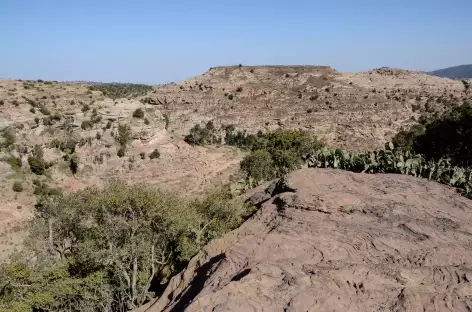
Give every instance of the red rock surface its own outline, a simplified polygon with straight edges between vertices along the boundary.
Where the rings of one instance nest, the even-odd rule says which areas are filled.
[[[287,311],[472,311],[472,202],[446,186],[416,178],[398,175],[379,175],[358,174],[334,170],[304,169],[292,173],[270,190],[272,194],[257,194],[253,199],[266,200],[257,213],[237,230],[210,244],[190,262],[186,270],[172,279],[163,296],[139,310],[148,312],[205,311],[221,312],[226,311]]]

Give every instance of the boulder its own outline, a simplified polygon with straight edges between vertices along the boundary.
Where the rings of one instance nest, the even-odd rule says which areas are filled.
[[[183,272],[173,277],[161,297],[138,310],[142,312],[168,312],[187,311],[191,312],[256,311],[361,311],[471,311],[472,304],[472,201],[456,193],[454,189],[422,179],[406,176],[381,174],[373,175],[352,173],[338,170],[314,169],[303,169],[292,173],[259,195],[261,207],[255,215],[236,230],[212,242],[193,258]]]

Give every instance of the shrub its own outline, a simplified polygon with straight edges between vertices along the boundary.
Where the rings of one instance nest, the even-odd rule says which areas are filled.
[[[243,88],[242,87],[238,87],[236,90],[236,92],[242,92],[243,90]]]
[[[405,150],[411,150],[418,154],[422,154],[427,159],[439,159],[443,157],[450,158],[453,164],[458,165],[464,165],[468,166],[472,164],[472,105],[466,103],[459,106],[454,105],[443,115],[438,118],[430,118],[427,114],[422,116],[421,121],[425,125],[416,125],[406,131],[400,131],[393,139],[393,143]]]
[[[140,158],[144,160],[146,157],[146,156],[145,152],[142,152],[138,155],[140,155]]]
[[[228,94],[228,98],[229,100],[233,100],[234,96],[233,94]]]
[[[23,185],[21,181],[15,181],[13,184],[12,188],[14,192],[22,192],[23,190]]]
[[[120,146],[120,147],[117,152],[117,156],[121,158],[125,156],[126,151],[126,147],[124,146]]]
[[[467,90],[470,88],[470,83],[466,80],[462,80],[462,82],[466,91]]]
[[[80,162],[80,158],[76,155],[72,155],[72,158],[71,156],[69,166],[70,168],[72,173],[75,174],[77,173]]]
[[[34,114],[36,111],[34,107],[31,107],[29,110],[30,112]]]
[[[201,127],[200,124],[195,125],[194,127],[190,129],[190,133],[183,139],[189,144],[194,145],[201,145],[218,143],[218,137],[216,136],[217,130],[216,130],[212,121],[208,121],[205,127]]]
[[[108,120],[106,125],[106,129],[110,129],[112,125],[112,121],[110,120]]]
[[[93,123],[89,120],[84,120],[81,124],[81,128],[84,130],[92,129],[93,127]]]
[[[44,174],[46,169],[47,169],[47,163],[40,157],[33,156],[29,156],[28,158],[28,162],[31,170],[34,174],[38,175],[42,175]]]
[[[118,129],[118,134],[116,138],[117,142],[122,146],[126,146],[132,138],[132,134],[130,126],[126,124],[119,124]]]
[[[70,140],[69,141],[60,143],[59,147],[61,151],[67,154],[73,154],[75,151],[77,142]]]
[[[240,168],[250,177],[254,178],[258,182],[260,182],[272,179],[276,176],[276,171],[274,167],[275,165],[269,152],[264,150],[257,150],[252,152],[242,160],[240,164]]]
[[[11,128],[7,128],[2,132],[3,140],[0,147],[10,148],[16,141],[16,136],[14,132]]]
[[[86,112],[89,110],[90,110],[90,106],[88,104],[84,104],[81,109],[81,111],[85,113]]]
[[[32,152],[33,156],[41,158],[44,156],[44,151],[41,145],[37,144],[36,144],[33,149]]]
[[[47,126],[51,126],[55,124],[53,123],[55,123],[53,118],[49,117],[46,117],[42,119],[43,123],[43,125]]]
[[[160,157],[160,152],[156,149],[155,148],[151,154],[150,152],[149,158],[151,159],[155,159]]]
[[[144,111],[140,108],[139,108],[134,111],[132,116],[135,118],[142,119],[144,118]]]
[[[52,148],[59,148],[61,144],[61,141],[59,139],[55,138],[49,143],[49,146]]]
[[[418,124],[413,126],[408,130],[402,130],[397,133],[392,139],[392,142],[396,147],[401,149],[405,151],[410,150],[414,149],[413,148],[414,143],[418,136],[419,136],[425,133],[425,128],[422,124]]]
[[[147,125],[151,124],[150,123],[150,122],[146,117],[144,120],[144,124]]]
[[[49,186],[46,182],[35,179],[34,181],[33,179],[33,184],[35,187],[33,194],[41,198],[42,197],[51,199],[52,197],[59,196],[62,194],[62,190],[58,188],[53,188]]]
[[[15,100],[12,101],[12,104],[16,107],[20,106],[19,105],[19,101],[15,99]]]
[[[92,116],[90,121],[92,124],[96,124],[101,122],[102,118],[103,117],[99,115],[95,115],[93,116]]]
[[[44,115],[50,115],[51,113],[49,109],[44,106],[41,106],[39,109],[40,112]]]
[[[7,158],[6,162],[10,165],[13,170],[19,170],[22,166],[22,159],[19,157],[9,156],[11,157]]]

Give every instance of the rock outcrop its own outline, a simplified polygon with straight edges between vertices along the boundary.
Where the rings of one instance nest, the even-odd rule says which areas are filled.
[[[472,311],[472,201],[460,196],[451,188],[429,181],[401,175],[367,175],[334,170],[304,169],[292,173],[265,191],[253,193],[250,200],[261,206],[258,212],[238,229],[205,247],[189,264],[186,270],[173,278],[162,296],[139,310],[148,312],[207,311],[221,312],[226,311],[304,311]]]

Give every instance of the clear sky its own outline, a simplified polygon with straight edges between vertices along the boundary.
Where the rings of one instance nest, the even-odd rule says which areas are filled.
[[[31,79],[108,81],[158,83],[182,80],[190,76],[201,74],[213,66],[240,64],[252,65],[275,64],[302,64],[329,65],[340,71],[362,71],[383,66],[422,70],[430,70],[457,65],[472,63],[472,0],[283,0],[241,0],[237,1],[213,0],[169,0],[165,1],[137,0],[132,1],[110,0],[0,0],[0,77]]]

